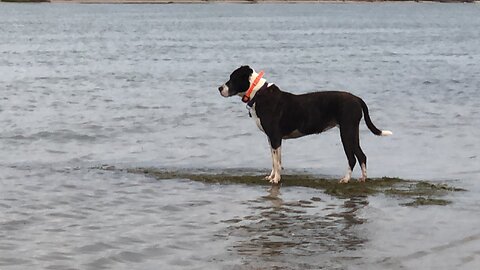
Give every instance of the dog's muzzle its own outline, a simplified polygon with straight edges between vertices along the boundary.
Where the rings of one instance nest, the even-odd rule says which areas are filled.
[[[221,86],[217,89],[219,90],[221,95],[224,97],[228,97],[229,95],[229,90],[228,86],[226,86],[225,84]]]

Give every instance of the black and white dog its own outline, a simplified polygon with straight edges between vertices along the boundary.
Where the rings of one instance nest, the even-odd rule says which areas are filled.
[[[272,162],[272,172],[265,178],[276,185],[281,179],[281,144],[283,139],[297,138],[307,135],[320,133],[338,125],[340,131],[341,139],[349,165],[346,175],[339,182],[348,184],[357,159],[361,165],[362,177],[358,180],[362,182],[367,179],[366,164],[366,156],[359,145],[359,124],[363,113],[367,127],[376,135],[383,136],[392,135],[391,131],[378,129],[371,121],[367,106],[362,99],[347,92],[335,91],[317,92],[297,95],[282,91],[275,85],[267,82],[263,77],[263,72],[257,73],[247,65],[234,70],[227,82],[218,88],[223,97],[238,95],[242,97],[242,101],[246,103],[249,110],[259,129],[267,135],[271,146]]]

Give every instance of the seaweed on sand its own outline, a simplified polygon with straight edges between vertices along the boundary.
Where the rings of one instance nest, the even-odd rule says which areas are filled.
[[[330,179],[302,173],[300,174],[288,174],[282,176],[282,186],[299,186],[319,189],[332,196],[340,198],[363,197],[378,194],[409,200],[414,200],[401,205],[410,206],[435,205],[446,205],[452,202],[440,198],[452,192],[465,191],[464,189],[454,187],[444,184],[435,184],[424,181],[402,179],[389,177],[375,178],[370,178],[365,183],[353,181],[347,184],[341,184],[335,179]],[[213,171],[185,170],[165,170],[153,168],[131,168],[124,170],[130,173],[143,174],[159,179],[187,179],[206,183],[219,184],[272,185],[267,181],[258,173],[234,173],[228,172],[220,173]],[[112,170],[119,170],[112,166],[104,166],[99,169]]]

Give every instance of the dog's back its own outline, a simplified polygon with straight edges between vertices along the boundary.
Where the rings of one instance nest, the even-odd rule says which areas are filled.
[[[336,91],[315,92],[297,95],[282,91],[274,85],[258,93],[255,99],[257,116],[264,122],[278,122],[282,136],[289,138],[294,131],[296,135],[291,138],[301,137],[299,133],[303,135],[317,134],[343,123],[351,121],[359,121],[362,116],[362,108],[358,97],[346,92]]]

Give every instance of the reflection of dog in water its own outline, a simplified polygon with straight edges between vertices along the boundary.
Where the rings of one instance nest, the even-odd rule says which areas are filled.
[[[387,136],[393,133],[387,130],[379,130],[371,121],[367,106],[362,99],[347,92],[335,91],[317,92],[297,95],[282,91],[275,85],[267,82],[263,77],[263,72],[257,73],[247,65],[234,70],[227,82],[219,87],[220,94],[225,97],[240,95],[247,106],[259,129],[267,135],[271,146],[272,162],[272,172],[265,178],[276,185],[281,179],[281,144],[283,139],[297,138],[307,135],[320,133],[336,126],[340,129],[341,140],[348,160],[349,166],[346,174],[339,182],[348,183],[357,160],[361,164],[362,176],[358,181],[365,181],[367,177],[366,164],[367,159],[359,144],[359,124],[363,114],[367,126],[373,134],[380,136]]]
[[[315,196],[310,199],[304,199],[305,191],[297,195],[297,188],[284,188],[279,185],[272,185],[264,195],[245,203],[250,211],[245,216],[240,217],[228,227],[228,235],[241,236],[235,239],[234,249],[240,254],[247,264],[252,264],[260,267],[251,267],[257,269],[271,269],[274,262],[276,268],[311,269],[317,269],[320,261],[331,262],[331,252],[337,253],[347,250],[354,250],[363,247],[366,239],[362,233],[358,233],[356,226],[365,222],[363,218],[358,216],[358,210],[368,205],[367,197],[354,197],[344,200],[329,196],[315,197],[319,194],[314,190],[305,193]],[[309,257],[314,259],[309,261]]]

